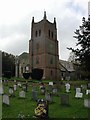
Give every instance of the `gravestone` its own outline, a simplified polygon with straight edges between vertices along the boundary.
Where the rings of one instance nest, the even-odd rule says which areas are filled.
[[[9,87],[9,93],[11,96],[14,95],[14,91],[13,87]]]
[[[87,86],[88,89],[90,89],[90,83],[88,83]]]
[[[17,85],[16,84],[12,87],[14,87],[14,91],[18,90],[17,89]]]
[[[2,100],[4,104],[9,105],[10,105],[9,96],[5,94],[3,96],[3,100]]]
[[[78,93],[80,92],[76,93],[75,97],[78,98],[82,98],[83,97],[83,93]]]
[[[84,99],[84,105],[86,108],[90,108],[90,99]]]
[[[22,87],[23,90],[26,91],[27,91],[27,84],[23,84]]]
[[[61,101],[61,105],[69,105],[69,95],[67,94],[62,94],[60,95]]]
[[[80,93],[81,92],[81,88],[76,88],[76,93]]]
[[[45,88],[44,87],[40,89],[41,94],[44,95],[45,93]]]
[[[37,91],[32,91],[32,99],[35,101],[37,101],[38,97],[37,99]]]
[[[53,86],[52,85],[48,85],[48,91],[51,92],[53,91]]]
[[[52,96],[52,94],[51,93],[47,93],[46,91],[45,96],[45,100],[49,102],[52,102],[53,101]]]
[[[71,92],[69,91],[70,89],[70,84],[68,83],[65,84],[66,88],[66,92]]]
[[[55,95],[57,95],[57,88],[53,88],[52,94],[53,93]]]
[[[82,98],[83,97],[83,93],[81,93],[81,88],[76,88],[76,91],[75,98]]]
[[[86,90],[86,95],[90,94],[90,90]]]
[[[20,91],[19,94],[20,99],[21,98],[25,98],[25,91]]]
[[[18,82],[18,86],[21,87],[22,86],[20,82]]]
[[[49,85],[53,86],[53,82],[49,82]]]

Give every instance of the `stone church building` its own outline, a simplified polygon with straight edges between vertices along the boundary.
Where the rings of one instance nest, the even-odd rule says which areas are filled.
[[[44,12],[44,16],[42,20],[38,22],[36,22],[34,21],[34,17],[32,18],[31,29],[31,38],[29,42],[29,53],[30,67],[30,71],[35,68],[39,68],[44,70],[43,79],[50,79],[54,80],[56,79],[60,79],[59,68],[59,58],[58,47],[57,32],[56,21],[55,17],[53,23],[49,22],[47,19],[46,12]]]
[[[57,32],[56,21],[55,17],[53,23],[49,22],[47,19],[46,12],[44,12],[44,16],[42,20],[38,22],[36,22],[34,21],[34,17],[32,18],[31,29],[31,39],[29,41],[29,53],[27,53],[23,52],[19,57],[18,55],[18,60],[16,57],[16,77],[23,77],[23,73],[26,72],[32,72],[32,69],[37,68],[43,69],[44,73],[43,74],[43,78],[41,79],[52,80],[61,80],[62,78],[65,79],[72,79],[76,76],[75,73],[74,64],[70,62],[62,60],[59,60],[59,51],[58,47]]]

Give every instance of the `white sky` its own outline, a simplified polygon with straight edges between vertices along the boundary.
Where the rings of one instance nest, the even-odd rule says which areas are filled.
[[[31,37],[31,24],[32,18],[34,15],[35,21],[36,22],[37,22],[43,19],[44,11],[45,10],[47,14],[47,19],[51,22],[53,22],[54,17],[56,17],[57,27],[59,46],[59,58],[65,60],[67,60],[69,56],[70,51],[66,49],[68,48],[66,47],[71,47],[75,48],[76,42],[76,40],[72,37],[75,35],[74,32],[81,24],[82,20],[82,17],[85,17],[87,20],[88,14],[88,1],[90,0],[0,0],[0,50],[16,55],[20,55],[23,52],[29,52],[29,40]]]

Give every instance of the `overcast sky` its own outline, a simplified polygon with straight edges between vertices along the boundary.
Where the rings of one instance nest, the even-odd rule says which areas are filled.
[[[33,15],[36,23],[37,22],[43,19],[44,11],[46,11],[47,17],[47,19],[51,22],[53,22],[54,17],[56,17],[57,27],[57,36],[59,43],[59,58],[65,60],[67,60],[69,56],[70,51],[66,49],[68,48],[66,47],[71,47],[75,48],[76,42],[77,41],[73,38],[75,29],[77,29],[81,24],[83,15],[87,20],[88,16],[88,1],[90,0],[0,0],[0,50],[16,55],[19,55],[23,52],[29,52],[29,40],[31,37],[31,23]]]

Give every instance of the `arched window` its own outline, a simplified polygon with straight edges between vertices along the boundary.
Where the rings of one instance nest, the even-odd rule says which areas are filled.
[[[35,35],[37,38],[37,32],[36,30]]]
[[[50,36],[50,29],[48,32],[49,38]]]
[[[52,39],[53,37],[53,31],[52,33]]]
[[[41,30],[39,30],[39,36],[41,36]]]

